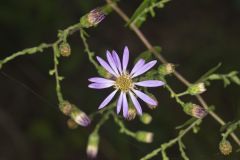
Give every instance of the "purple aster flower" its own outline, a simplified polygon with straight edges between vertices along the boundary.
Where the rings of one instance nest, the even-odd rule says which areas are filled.
[[[138,61],[130,72],[127,71],[127,68],[129,60],[129,52],[128,47],[125,46],[123,54],[122,63],[117,53],[113,50],[112,55],[108,50],[106,53],[108,63],[101,58],[97,56],[98,61],[104,69],[112,75],[113,79],[107,79],[99,77],[94,77],[89,79],[90,82],[93,82],[87,87],[95,89],[102,89],[112,87],[115,89],[113,92],[108,95],[100,105],[99,108],[100,109],[104,108],[114,97],[119,90],[121,92],[117,101],[117,113],[119,114],[122,108],[123,112],[123,115],[126,119],[128,115],[128,107],[129,109],[128,103],[127,96],[129,96],[139,115],[142,115],[142,109],[139,102],[138,103],[137,97],[145,102],[150,105],[156,106],[157,102],[149,96],[139,90],[137,90],[137,86],[146,87],[158,87],[164,85],[164,82],[157,80],[148,80],[137,82],[134,81],[134,78],[146,72],[152,68],[157,62],[156,60],[151,61],[147,63],[142,59],[138,60]]]

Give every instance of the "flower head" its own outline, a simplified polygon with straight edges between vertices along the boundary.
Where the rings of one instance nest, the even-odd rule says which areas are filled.
[[[101,58],[97,56],[98,61],[104,69],[112,75],[112,79],[107,79],[100,77],[94,77],[89,79],[90,82],[93,82],[87,87],[95,89],[102,89],[112,87],[116,89],[106,97],[104,101],[100,104],[99,109],[104,108],[114,97],[119,90],[120,94],[117,103],[117,113],[120,113],[121,109],[123,110],[123,116],[127,119],[129,106],[128,103],[127,96],[129,96],[138,114],[142,116],[142,109],[136,97],[138,97],[145,102],[150,105],[157,106],[157,101],[152,98],[144,93],[142,91],[138,90],[136,86],[147,87],[158,87],[164,85],[164,82],[157,80],[148,80],[137,82],[136,83],[134,78],[146,72],[150,69],[156,64],[156,60],[151,61],[147,63],[142,59],[138,60],[138,61],[130,72],[128,72],[127,68],[129,60],[129,50],[125,46],[123,54],[122,63],[117,53],[113,50],[111,54],[108,50],[106,53],[108,63]]]

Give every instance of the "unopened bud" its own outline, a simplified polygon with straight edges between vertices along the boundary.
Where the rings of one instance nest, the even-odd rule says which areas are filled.
[[[67,101],[65,101],[61,103],[59,107],[60,107],[60,111],[61,110],[63,114],[68,115],[71,113],[72,108],[72,104]]]
[[[88,28],[94,26],[95,26],[101,22],[105,17],[105,15],[101,8],[98,8],[94,9],[91,11],[86,15],[81,18],[80,22],[82,26]]]
[[[153,140],[153,133],[151,132],[141,131],[137,131],[136,133],[136,137],[138,141],[144,142],[147,143],[151,143]]]
[[[68,119],[67,122],[68,127],[71,129],[75,129],[79,126],[78,125],[74,120],[70,119]]]
[[[198,83],[196,84],[195,84],[189,87],[188,89],[188,93],[191,95],[197,95],[202,93],[206,91],[206,89],[204,83]]]
[[[175,70],[175,65],[171,63],[167,63],[167,64],[160,65],[158,69],[159,73],[162,75],[167,75],[172,74]]]
[[[70,114],[70,116],[77,124],[78,124],[85,127],[89,125],[91,122],[91,121],[87,115],[83,112],[84,111],[79,110],[75,105]]]
[[[207,113],[205,109],[198,105],[191,103],[186,103],[184,106],[184,112],[192,116],[197,118],[201,118],[205,117]]]
[[[136,115],[136,109],[132,107],[130,107],[128,111],[127,120],[130,120],[128,121],[135,119]]]
[[[219,144],[219,149],[223,155],[229,155],[232,151],[232,147],[231,143],[227,140],[222,140]]]
[[[152,119],[152,116],[151,115],[147,113],[143,113],[142,117],[141,115],[140,117],[140,121],[145,124],[146,124],[146,125],[151,123]]]
[[[61,43],[59,47],[60,53],[62,56],[66,57],[70,56],[71,52],[71,48],[69,44],[66,42],[62,42],[64,43]]]
[[[85,152],[87,152],[87,156],[90,158],[96,158],[98,152],[99,142],[99,135],[97,133],[93,132],[92,135],[91,133],[88,139],[87,151]]]

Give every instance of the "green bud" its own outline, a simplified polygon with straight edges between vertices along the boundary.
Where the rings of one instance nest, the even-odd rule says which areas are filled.
[[[153,140],[153,133],[152,132],[142,131],[137,131],[136,133],[136,137],[138,141],[147,143],[151,143]]]
[[[60,53],[62,56],[66,57],[70,56],[71,52],[71,48],[69,44],[66,42],[62,42],[59,47]]]
[[[204,83],[199,83],[195,84],[189,87],[187,91],[190,95],[197,95],[202,93],[206,91],[206,89]]]
[[[158,68],[158,71],[160,74],[165,76],[166,75],[172,74],[175,70],[175,65],[171,63],[167,63],[167,64],[160,65]]]
[[[151,123],[152,119],[152,116],[151,115],[147,113],[143,113],[142,117],[141,115],[140,117],[140,121],[145,124],[146,124],[146,125]]]
[[[99,137],[98,133],[92,132],[94,133],[91,133],[88,139],[87,150],[88,151],[86,151],[89,158],[96,158],[98,152],[99,142]]]
[[[219,144],[219,149],[224,156],[225,154],[225,156],[230,154],[232,151],[232,147],[231,143],[227,140],[222,140]]]
[[[205,109],[198,105],[191,103],[187,103],[183,106],[184,108],[184,112],[187,113],[187,114],[197,118],[204,118],[202,117],[206,116],[207,113]]]

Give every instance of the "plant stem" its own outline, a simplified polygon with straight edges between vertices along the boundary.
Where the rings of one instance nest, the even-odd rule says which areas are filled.
[[[168,63],[168,62],[153,46],[139,29],[133,23],[129,25],[131,26],[130,27],[135,33],[142,42],[154,55],[157,59],[163,63]],[[118,5],[111,0],[105,0],[113,9],[126,23],[129,23],[130,19],[129,18],[118,6]],[[175,71],[174,74],[179,81],[180,81],[185,85],[189,87],[192,84],[182,76],[179,72]],[[226,124],[222,119],[222,118],[218,116],[215,112],[211,111],[209,111],[209,113],[218,123],[222,125],[222,126]],[[204,99],[199,95],[196,96],[196,97],[202,106],[207,110],[208,110],[208,106]],[[238,145],[240,146],[240,141],[238,137],[233,133],[231,133],[231,136]]]

